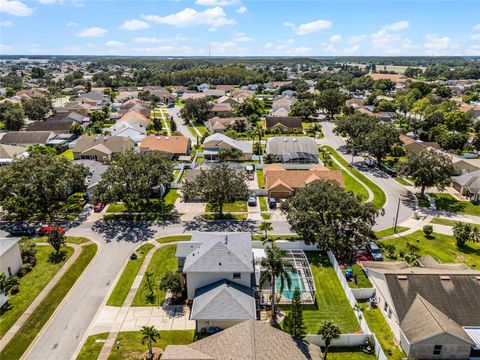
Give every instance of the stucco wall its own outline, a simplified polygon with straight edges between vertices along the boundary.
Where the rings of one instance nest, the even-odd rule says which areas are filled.
[[[9,273],[8,269],[10,268],[11,275],[15,275],[18,272],[22,264],[21,254],[20,253],[19,246],[15,245],[2,255],[0,259],[0,273],[5,273],[7,277],[9,277]]]
[[[471,345],[460,339],[447,334],[440,334],[440,335],[427,339],[417,343],[411,344],[409,356],[413,358],[426,359],[468,359],[471,351]],[[433,355],[434,347],[436,345],[442,345],[441,355]]]
[[[199,320],[197,321],[196,322],[196,330],[197,332],[201,332],[202,328],[208,329],[210,327],[218,327],[221,329],[226,329],[239,323],[245,320],[212,320],[208,321],[204,320]]]

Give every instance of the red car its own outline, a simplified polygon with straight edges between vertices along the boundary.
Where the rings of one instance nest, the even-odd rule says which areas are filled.
[[[38,234],[42,236],[44,236],[48,234],[48,232],[52,231],[54,227],[52,226],[44,226],[38,230]],[[65,229],[62,227],[58,227],[58,231],[62,233],[65,233]]]
[[[99,203],[95,205],[94,208],[94,212],[99,213],[97,212],[101,212],[105,207],[106,206],[102,203]]]

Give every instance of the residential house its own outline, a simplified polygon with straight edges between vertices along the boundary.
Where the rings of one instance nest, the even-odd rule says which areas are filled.
[[[286,116],[282,117],[278,116],[267,116],[265,120],[266,128],[269,129],[279,129],[281,132],[286,133],[295,131],[302,130],[302,122],[301,117],[297,116]]]
[[[83,159],[99,161],[104,164],[108,164],[116,157],[128,149],[133,148],[135,144],[132,140],[126,137],[118,136],[90,136],[84,135],[77,140],[72,150],[73,150],[74,159]]]
[[[42,97],[46,95],[47,94],[47,90],[46,89],[36,88],[31,88],[33,89],[19,90],[15,95],[21,98],[25,98]]]
[[[237,102],[242,103],[254,95],[254,92],[236,90],[231,93],[232,98],[236,100]]]
[[[76,160],[72,160],[74,164],[80,164],[86,167],[89,171],[89,175],[86,186],[85,195],[88,200],[93,199],[94,194],[98,184],[101,178],[101,175],[108,169],[108,165],[102,163],[98,161],[85,159],[80,159]]]
[[[469,198],[475,202],[480,202],[480,170],[477,170],[470,173],[462,174],[464,175],[456,176],[452,177],[452,186],[461,194]]]
[[[186,92],[182,94],[181,99],[182,100],[184,101],[189,100],[195,100],[205,98],[206,96],[203,92],[195,93],[190,92]]]
[[[277,198],[287,198],[291,196],[299,189],[319,180],[332,180],[337,181],[340,186],[344,187],[344,181],[341,171],[336,170],[332,170],[320,165],[315,165],[307,170],[288,170],[284,167],[278,164],[270,164],[263,169],[263,173],[265,186],[268,192],[268,197]]]
[[[239,157],[234,160],[251,160],[253,152],[252,149],[252,143],[248,141],[241,141],[233,139],[223,134],[219,133],[215,133],[205,138],[203,143],[204,149],[204,155],[205,159],[213,160],[218,159],[220,152],[225,151],[238,152]]]
[[[173,159],[177,159],[181,156],[185,156],[190,154],[191,148],[191,141],[189,138],[182,136],[171,136],[151,135],[144,138],[139,145],[140,150],[142,153],[152,151],[156,151],[165,154],[168,158]]]
[[[216,89],[219,89],[225,91],[227,93],[231,92],[235,90],[235,86],[233,85],[216,85]]]
[[[230,128],[239,122],[244,123],[246,128],[247,124],[246,118],[242,117],[231,117],[225,118],[217,117],[218,116],[211,118],[206,122],[206,128],[212,133],[224,133],[227,128]]]
[[[223,96],[216,100],[216,103],[221,104],[225,103],[229,103],[232,108],[240,104],[240,102],[233,98],[228,96]]]
[[[136,90],[132,91],[120,91],[118,95],[115,97],[115,101],[118,102],[123,103],[129,100],[138,98],[138,91]]]
[[[73,120],[63,119],[65,120],[53,120],[39,121],[33,122],[27,126],[26,131],[30,132],[31,131],[50,131],[56,134],[61,134],[70,133],[71,127],[77,123]]]
[[[232,116],[233,112],[232,106],[228,103],[224,103],[218,104],[219,103],[214,103],[208,115],[209,118],[216,117],[228,117]]]
[[[120,121],[116,122],[113,126],[109,127],[103,129],[103,133],[110,136],[119,136],[126,137],[132,140],[133,142],[138,143],[142,141],[147,135],[147,131],[141,122],[137,122],[135,119],[128,119],[130,120]]]
[[[316,142],[313,138],[302,136],[288,136],[286,137],[278,136],[267,139],[266,146],[266,154],[275,156],[277,161],[285,163],[318,163],[318,147]]]
[[[203,83],[197,86],[197,90],[200,92],[202,92],[207,89],[210,89],[210,85],[206,83]]]
[[[479,158],[475,159],[469,159],[461,157],[456,155],[450,154],[448,154],[449,156],[452,160],[452,164],[456,175],[461,175],[466,173],[470,173],[475,171],[480,170],[480,160]]]
[[[255,360],[322,360],[322,354],[321,349],[317,346],[295,338],[282,330],[272,327],[268,322],[249,320],[187,345],[168,345],[162,355],[162,360],[198,360],[202,359],[219,360],[232,359]]]
[[[91,91],[80,96],[79,99],[81,101],[97,104],[108,103],[110,100],[110,96],[102,92],[91,90],[93,91]]]
[[[122,114],[123,115],[129,111],[133,108],[143,108],[148,110],[148,112],[147,116],[148,116],[150,112],[149,107],[149,103],[144,101],[137,98],[134,98],[123,102],[119,108],[118,112]]]
[[[226,94],[224,90],[218,89],[207,89],[203,90],[203,92],[207,97],[211,97],[220,98],[224,96]]]
[[[6,276],[8,278],[17,274],[20,269],[22,265],[22,259],[18,243],[20,239],[18,238],[0,238],[0,273],[4,273]],[[0,290],[0,308],[7,303],[8,299],[7,293],[5,294]]]
[[[11,131],[4,134],[4,135],[0,140],[0,144],[7,145],[20,146],[27,147],[35,145],[46,145],[49,140],[55,137],[55,133],[51,131]]]
[[[275,105],[270,111],[270,115],[273,117],[288,117],[290,112],[290,106],[288,105]]]
[[[406,262],[362,262],[366,272],[376,291],[375,299],[378,307],[381,311],[392,331],[396,341],[409,358],[422,359],[471,359],[480,357],[480,271],[472,270],[463,264],[443,264],[430,257],[419,258],[420,267],[409,267]]]
[[[19,157],[19,158],[26,157],[29,155],[27,151],[27,147],[20,146],[6,145],[0,144],[0,166],[3,166],[8,164],[12,162],[14,158]]]
[[[381,121],[384,122],[391,122],[396,119],[396,113],[394,112],[374,112],[373,110],[373,106],[362,106],[357,108],[357,109],[360,113],[375,117]]]
[[[130,110],[122,116],[118,121],[117,119],[117,123],[122,122],[127,122],[127,123],[140,125],[145,128],[147,128],[150,124],[150,118],[141,113],[140,113],[135,110]]]
[[[254,261],[250,233],[206,233],[193,233],[191,241],[177,244],[176,254],[179,269],[184,273],[188,300],[193,301],[190,319],[196,321],[196,330],[200,332],[211,327],[227,328],[246,320],[256,319],[256,309],[254,292],[252,288],[252,277],[254,273]]]
[[[77,100],[78,101],[72,101],[67,104],[64,106],[56,109],[56,114],[59,115],[68,115],[73,112],[77,113],[84,116],[85,117],[87,117],[89,112],[92,110],[99,109],[98,107],[94,107],[93,105],[82,102]]]
[[[399,139],[402,143],[407,152],[410,152],[418,154],[419,153],[423,150],[430,148],[435,150],[439,150],[441,149],[440,145],[436,142],[424,142],[412,139],[411,137],[404,135],[400,135]]]
[[[68,114],[62,113],[64,114],[56,114],[52,116],[48,117],[46,121],[53,121],[68,120],[72,120],[82,125],[87,123],[90,121],[89,120],[88,116],[85,116],[79,113],[73,112],[72,112]]]

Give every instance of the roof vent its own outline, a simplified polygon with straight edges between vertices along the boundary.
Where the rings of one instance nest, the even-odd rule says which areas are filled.
[[[286,138],[284,138],[283,141],[286,142],[289,140]]]
[[[408,277],[405,275],[398,275],[397,278],[399,280],[408,280]]]
[[[293,138],[292,141],[295,142],[298,140],[295,138]]]
[[[443,281],[449,281],[450,280],[450,276],[440,276],[440,279]]]
[[[169,140],[171,138],[167,136],[167,137],[164,138],[167,140]]]
[[[161,138],[161,136],[157,135],[156,138],[156,140],[160,140]]]
[[[219,262],[219,266],[223,265],[221,264],[223,263]]]

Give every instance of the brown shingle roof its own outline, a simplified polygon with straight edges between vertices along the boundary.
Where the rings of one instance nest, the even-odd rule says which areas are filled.
[[[27,126],[26,131],[53,131],[56,133],[69,133],[70,129],[75,122],[74,120],[48,120],[46,121],[38,121],[31,124]]]
[[[208,337],[188,345],[178,346],[167,346],[162,356],[162,360],[179,360],[208,359],[225,360],[229,359],[242,360],[291,360],[322,359],[321,351],[319,347],[297,339],[292,337],[287,333],[273,327],[267,323],[253,320],[248,320]]]
[[[74,153],[82,153],[90,149],[99,145],[102,145],[106,148],[112,153],[121,153],[126,149],[134,146],[133,141],[126,137],[118,136],[88,136],[84,135],[78,139],[75,145],[72,149]]]
[[[190,139],[186,137],[182,136],[162,136],[150,135],[143,139],[139,146],[143,150],[154,151],[158,151],[172,154],[181,155],[187,155],[190,147]]]
[[[267,128],[271,128],[280,125],[291,129],[296,128],[302,128],[302,124],[301,117],[294,116],[282,117],[275,117],[267,116],[266,119],[266,126]]]
[[[55,135],[50,131],[30,131],[26,132],[22,131],[10,131],[5,134],[0,140],[1,144],[17,145],[28,144],[26,145],[35,144],[44,145],[50,138]]]

